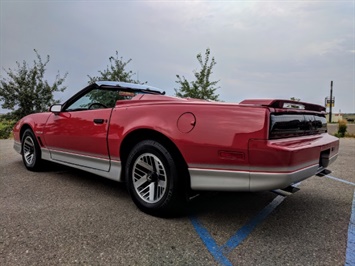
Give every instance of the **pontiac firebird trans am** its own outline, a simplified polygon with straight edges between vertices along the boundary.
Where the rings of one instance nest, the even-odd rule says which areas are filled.
[[[208,190],[221,191],[277,191],[281,193],[293,192],[294,184],[312,176],[327,171],[326,167],[337,158],[339,144],[338,139],[327,133],[325,107],[307,103],[284,100],[245,100],[238,104],[214,102],[165,96],[163,92],[150,86],[118,82],[100,81],[86,87],[61,105],[57,104],[50,107],[49,112],[28,115],[20,120],[14,127],[14,149],[22,155],[23,163],[28,170],[34,171],[39,169],[45,160],[73,167],[118,181],[125,181],[133,201],[142,210],[153,215],[164,215],[172,212],[196,191]]]

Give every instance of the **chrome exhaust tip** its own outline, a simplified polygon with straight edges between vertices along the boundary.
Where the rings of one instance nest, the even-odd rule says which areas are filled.
[[[273,190],[271,191],[279,195],[284,196],[289,196],[295,193],[300,190],[300,189],[294,186],[289,186],[283,189],[279,189]]]
[[[332,172],[331,171],[327,169],[323,169],[323,170],[317,173],[316,176],[320,176],[321,177],[327,175],[328,175]]]

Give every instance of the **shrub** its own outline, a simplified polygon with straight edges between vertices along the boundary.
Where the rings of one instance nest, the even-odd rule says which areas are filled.
[[[9,120],[0,120],[0,139],[7,139],[11,136],[13,127],[15,123],[15,121]]]
[[[341,120],[339,120],[338,123],[338,131],[337,136],[340,137],[344,137],[346,133],[347,129],[347,120],[343,119]]]

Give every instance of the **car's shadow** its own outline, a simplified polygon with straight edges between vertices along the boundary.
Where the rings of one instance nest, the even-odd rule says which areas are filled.
[[[171,218],[180,218],[192,216],[205,217],[213,219],[237,219],[241,217],[251,217],[255,215],[271,202],[277,195],[270,192],[200,192],[194,197],[184,206],[183,210],[178,212],[174,215],[167,216]],[[47,161],[39,173],[42,176],[46,176],[47,173],[51,173],[51,178],[55,178],[57,182],[63,182],[70,183],[70,186],[75,186],[82,187],[84,184],[88,189],[92,189],[95,193],[104,194],[107,196],[118,197],[126,201],[131,201],[127,188],[125,183],[122,183],[108,179],[80,170]],[[24,168],[22,161],[17,161],[14,166]],[[320,200],[326,200],[323,198]]]
[[[247,215],[252,214],[260,210],[275,198],[275,194],[268,192],[255,193],[243,192],[198,192],[196,196],[189,200],[182,210],[175,212],[171,215],[163,216],[164,217],[172,218],[185,217],[193,215],[211,215],[232,217],[242,215]],[[119,194],[120,198],[124,198],[130,200],[130,196],[124,182],[122,183],[101,177],[84,171],[61,165],[49,162],[43,170],[49,172],[56,174],[60,178],[70,179],[70,182],[78,184],[84,183],[88,186],[93,186],[95,190],[102,189],[105,193],[109,192],[114,197]]]
[[[67,166],[47,161],[42,164],[40,170],[36,171],[37,175],[41,177],[47,177],[49,173],[51,178],[57,182],[63,182],[72,183],[69,185],[81,187],[84,185],[89,188],[92,187],[96,192],[99,191],[108,195],[117,196],[118,193],[120,193],[120,197],[125,197],[129,198],[125,183],[121,183],[110,179],[104,178],[94,174]],[[26,171],[25,167],[21,161],[17,161],[15,167],[23,168]]]
[[[201,194],[189,202],[187,209],[187,214],[191,216],[192,215],[205,216],[234,217],[241,215],[250,215],[259,211],[262,209],[275,198],[276,195],[274,193],[266,192],[260,192],[256,193],[248,192],[201,192]]]

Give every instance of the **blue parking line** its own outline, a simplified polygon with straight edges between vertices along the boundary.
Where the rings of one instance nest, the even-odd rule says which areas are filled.
[[[348,238],[347,245],[346,256],[345,265],[355,265],[355,191],[354,189],[354,193],[352,205],[352,211],[348,229]]]
[[[190,216],[190,220],[198,234],[210,253],[219,264],[228,266],[232,264],[226,256],[246,239],[258,225],[262,223],[277,206],[286,198],[282,196],[278,196],[270,203],[253,218],[246,224],[235,233],[224,245],[218,246],[216,242],[208,231],[199,221],[195,216]],[[348,236],[345,265],[355,265],[355,189],[353,199],[351,216],[348,229]],[[326,177],[350,185],[355,186],[355,183],[328,175],[323,175]],[[295,185],[298,186],[299,184]]]
[[[267,218],[267,216],[286,198],[282,196],[278,196],[261,211],[245,225],[237,231],[237,233],[230,238],[221,248],[223,249],[225,253],[229,253],[230,252],[234,249],[251,234],[252,231]]]
[[[267,217],[286,197],[278,196],[264,208],[253,218],[246,224],[241,228],[222,246],[218,246],[216,242],[208,231],[199,221],[195,216],[190,216],[190,220],[199,236],[209,251],[216,261],[222,265],[233,265],[226,256],[230,252],[234,249],[244,240],[249,236],[256,227],[264,221]]]
[[[349,224],[348,229],[348,238],[347,243],[346,256],[345,265],[355,265],[355,189],[354,191],[351,215]],[[345,180],[341,179],[328,175],[323,175],[326,177],[349,185],[355,186],[355,183]]]
[[[207,248],[216,261],[222,265],[229,266],[233,265],[232,264],[224,255],[219,247],[213,238],[204,226],[200,223],[196,217],[192,216],[190,219],[196,231]]]

